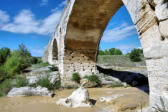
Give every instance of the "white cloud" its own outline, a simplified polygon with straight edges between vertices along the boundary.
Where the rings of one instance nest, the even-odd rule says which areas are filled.
[[[42,0],[40,4],[42,6],[44,6],[48,4],[48,0]]]
[[[24,34],[35,33],[43,35],[47,35],[52,33],[53,32],[55,27],[58,22],[61,15],[61,11],[57,11],[59,10],[53,12],[47,17],[42,20],[38,20],[36,19],[34,14],[29,10],[22,10],[19,14],[14,17],[13,22],[8,22],[10,23],[2,24],[4,25],[0,27],[0,30],[5,31],[11,32],[14,33],[20,33]]]
[[[108,30],[104,32],[104,34],[102,38],[102,41],[107,42],[114,42],[122,40],[130,36],[132,36],[136,34],[136,29],[134,25],[129,25],[126,23],[124,23],[115,28],[111,29]]]
[[[39,24],[39,22],[35,20],[34,16],[32,12],[28,10],[22,10],[14,19],[13,23],[9,23],[5,25],[1,28],[2,30],[11,32],[16,33],[26,33],[24,34],[33,32],[36,30],[37,30],[37,28]]]
[[[40,27],[37,31],[37,33],[42,34],[51,34],[54,30],[56,26],[56,25],[58,22],[61,15],[61,11],[57,11],[53,13],[42,21],[42,23]]]
[[[8,14],[4,11],[0,10],[0,26],[4,24],[5,23],[9,22],[9,18],[10,19]]]

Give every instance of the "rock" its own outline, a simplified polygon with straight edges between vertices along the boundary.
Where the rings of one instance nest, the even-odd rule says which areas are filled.
[[[84,86],[83,87],[89,88],[96,87],[99,85],[95,82],[92,82],[87,79],[82,79],[80,83]]]
[[[156,5],[161,4],[162,4],[164,0],[152,0]]]
[[[56,83],[59,79],[59,77],[58,72],[51,72],[49,75],[49,76],[45,74],[41,74],[40,76],[40,74],[35,76],[28,76],[26,77],[28,81],[28,85],[32,85],[36,83],[40,78],[42,78],[49,77],[47,78],[51,81],[49,82],[53,84]]]
[[[48,89],[44,87],[39,86],[35,88],[31,87],[28,87],[14,88],[8,92],[7,97],[24,96],[49,96],[49,97],[53,96],[54,93],[49,91]]]
[[[37,82],[39,78],[36,76],[27,76],[26,78],[28,81],[28,85],[32,85],[36,83]]]
[[[163,37],[167,37],[168,39],[168,26],[167,28],[168,24],[168,20],[164,20],[166,21],[163,21],[159,23],[159,27],[161,34]]]
[[[100,102],[109,102],[120,97],[125,96],[121,94],[117,94],[115,95],[114,95],[106,97],[102,97],[100,98]]]
[[[75,107],[73,108],[80,107],[88,107],[92,106],[92,104],[89,98],[89,94],[87,89],[84,89],[82,86],[75,91],[68,97],[64,99],[61,99],[56,102],[57,105],[60,105],[68,107]]]
[[[158,4],[155,8],[155,13],[158,19],[160,20],[164,20],[168,18],[168,3],[163,3],[165,4]]]

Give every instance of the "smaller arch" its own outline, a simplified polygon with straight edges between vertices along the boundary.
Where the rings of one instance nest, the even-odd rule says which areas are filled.
[[[57,64],[58,58],[58,50],[57,43],[56,39],[54,39],[52,47],[52,59],[54,63],[52,64]]]

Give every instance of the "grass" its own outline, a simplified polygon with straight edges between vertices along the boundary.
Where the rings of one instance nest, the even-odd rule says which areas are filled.
[[[135,67],[137,65],[141,66],[145,66],[145,62],[143,57],[141,62],[132,62],[129,58],[129,57],[122,55],[99,55],[97,59],[97,63],[100,64],[107,64],[115,66],[126,67]]]
[[[12,87],[11,83],[11,79],[7,79],[3,81],[0,86],[0,95],[1,97],[6,95]]]
[[[35,68],[39,68],[48,66],[51,65],[47,62],[42,62],[40,63],[34,64]]]
[[[26,77],[17,77],[16,80],[16,87],[23,87],[28,85],[28,79],[27,81]]]

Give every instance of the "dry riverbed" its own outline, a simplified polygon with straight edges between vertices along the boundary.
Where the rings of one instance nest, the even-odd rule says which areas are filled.
[[[56,94],[54,98],[44,97],[39,97],[35,96],[29,97],[22,97],[4,98],[0,98],[0,112],[137,112],[134,110],[139,109],[140,109],[143,107],[147,107],[149,102],[148,103],[149,98],[147,94],[140,90],[132,87],[124,88],[118,87],[120,88],[89,88],[88,91],[89,89],[90,98],[96,100],[96,101],[95,105],[91,107],[75,108],[70,108],[56,105],[56,101],[61,98],[64,98],[70,95],[74,90],[75,89],[66,90],[68,89],[57,91],[55,91]],[[110,96],[115,95],[117,94],[121,94],[124,96],[121,96],[107,103],[108,102],[100,102],[99,98],[106,96]]]

